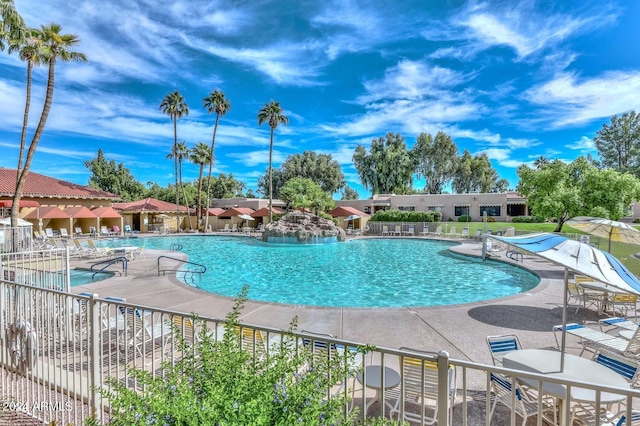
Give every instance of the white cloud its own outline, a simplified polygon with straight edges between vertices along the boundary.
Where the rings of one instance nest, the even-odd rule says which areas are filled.
[[[593,139],[589,138],[583,135],[579,140],[571,144],[564,145],[565,147],[573,150],[577,150],[585,153],[590,152],[597,151]]]
[[[549,122],[556,127],[582,124],[589,121],[606,117],[633,109],[640,109],[640,71],[608,71],[599,76],[590,78],[579,78],[576,74],[561,73],[551,80],[531,88],[524,93],[525,98],[530,102],[542,106],[539,112],[541,119]]]
[[[237,159],[237,162],[249,167],[253,167],[264,164],[266,170],[269,160],[269,150],[259,150],[240,153],[231,153],[226,155],[228,157]],[[287,154],[282,153],[274,149],[272,156],[272,163],[274,168],[280,167],[278,166],[287,159]]]

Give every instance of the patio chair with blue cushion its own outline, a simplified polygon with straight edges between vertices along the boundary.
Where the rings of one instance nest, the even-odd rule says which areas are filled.
[[[487,336],[486,340],[491,354],[494,365],[498,366],[502,366],[502,358],[507,354],[515,350],[521,350],[522,346],[517,335],[513,334],[506,334],[502,335]]]
[[[640,364],[638,361],[627,358],[618,354],[601,349],[597,351],[593,359],[596,362],[614,371],[624,377],[632,386],[636,381],[640,372]]]
[[[168,345],[172,340],[172,330],[170,325],[161,322],[150,324],[147,318],[152,316],[136,308],[120,306],[118,308],[124,317],[128,326],[128,340],[127,344],[133,349],[135,354],[144,357],[146,352],[154,350],[157,346],[161,348],[164,355],[168,354]]]
[[[522,426],[527,423],[528,418],[538,414],[538,406],[539,396],[531,389],[526,389],[520,386],[517,381],[495,373],[490,374],[491,389],[494,394],[494,399],[489,418],[491,420],[495,411],[498,401],[516,413],[516,414],[523,418]],[[555,410],[555,399],[547,396],[541,396],[543,417],[545,412],[550,412],[553,419],[545,418],[545,420],[553,424],[557,424],[557,420]],[[515,389],[515,399],[513,393],[513,389]]]
[[[634,356],[640,354],[640,327],[628,338],[618,337],[591,328],[581,324],[574,323],[566,324],[566,332],[579,338],[582,348],[580,355],[586,350],[593,352],[602,349],[610,350],[616,353]],[[559,348],[560,346],[557,333],[562,331],[562,325],[553,326],[554,335]]]

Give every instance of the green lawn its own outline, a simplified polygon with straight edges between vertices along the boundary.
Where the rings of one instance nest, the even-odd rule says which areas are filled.
[[[486,230],[492,230],[493,233],[500,231],[504,232],[508,227],[514,227],[517,232],[553,232],[556,227],[556,223],[521,223],[499,222],[488,222],[486,225]],[[640,276],[640,260],[631,256],[635,253],[640,252],[640,246],[628,244],[613,242],[611,252],[616,258],[620,259],[625,266],[637,276]],[[482,222],[471,222],[467,223],[455,222],[443,222],[443,228],[455,226],[457,228],[457,232],[461,232],[463,227],[469,227],[469,235],[474,235],[478,229],[485,230],[485,224]],[[600,249],[606,251],[608,250],[608,239],[590,236],[590,240]],[[586,234],[582,231],[576,230],[564,224],[562,231],[563,234]],[[566,235],[570,237],[573,235]]]

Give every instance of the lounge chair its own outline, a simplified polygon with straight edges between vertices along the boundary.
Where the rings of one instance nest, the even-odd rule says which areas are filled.
[[[124,230],[125,234],[132,234],[133,232],[130,225],[124,225]]]
[[[403,231],[403,234],[411,236],[414,236],[415,234],[415,229],[414,225],[408,225],[407,231]]]
[[[259,223],[257,227],[256,232],[261,233],[263,232],[263,223]]]
[[[47,238],[53,238],[57,236],[54,233],[52,228],[46,228],[45,230],[45,234]]]
[[[108,257],[110,253],[112,250],[109,248],[98,247],[96,246],[94,241],[88,238],[87,243],[88,245],[90,250],[89,255],[96,258],[99,257]]]
[[[399,236],[403,235],[402,234],[402,226],[400,225],[395,225],[394,231],[393,234]]]
[[[91,226],[90,228],[89,226],[89,235],[93,237],[97,237],[97,231],[96,227]]]
[[[83,232],[81,227],[75,227],[74,230],[74,235],[75,237],[79,237],[83,235]]]
[[[438,399],[439,384],[438,379],[438,367],[437,362],[410,357],[402,357],[400,362],[402,366],[402,384],[387,393],[391,396],[396,396],[396,400],[389,414],[392,419],[394,415],[399,417],[404,408],[404,420],[421,424],[431,425],[437,423]],[[455,369],[451,364],[448,369],[447,384],[449,396],[447,403],[451,419],[455,398]],[[400,350],[409,350],[413,352],[423,352],[404,347]],[[407,405],[418,406],[414,409],[407,409]],[[432,416],[427,413],[432,410]],[[432,406],[426,405],[433,402]]]
[[[614,293],[609,296],[603,303],[611,309],[613,316],[618,312],[622,315],[626,317],[628,316],[628,311],[632,310],[634,314],[634,317],[637,321],[637,312],[636,308],[638,300],[638,296],[634,294]]]
[[[597,351],[593,359],[596,362],[609,368],[624,377],[632,386],[636,381],[640,373],[640,364],[638,361],[627,358],[618,354],[601,349]]]
[[[620,354],[632,356],[637,356],[640,352],[640,326],[628,338],[618,337],[593,329],[581,324],[571,323],[566,325],[566,333],[579,337],[582,348],[580,355],[586,350],[594,352],[598,350],[605,349]],[[557,345],[560,346],[557,333],[562,331],[562,325],[553,326],[553,330]]]
[[[522,346],[517,335],[513,334],[506,334],[502,335],[487,336],[486,340],[491,354],[494,365],[498,366],[502,366],[502,358],[507,354],[515,350],[521,350]]]
[[[170,325],[162,323],[149,324],[147,317],[151,316],[139,310],[131,307],[119,306],[118,309],[125,318],[128,328],[128,332],[131,336],[127,335],[127,344],[138,354],[143,357],[147,351],[154,349],[158,344],[162,349],[162,353],[167,355],[168,344],[172,342],[172,330]]]
[[[222,232],[230,232],[230,229],[229,224],[225,224],[224,229],[223,227]]]
[[[469,228],[465,227],[466,228],[463,228],[461,235],[462,238],[469,238]]]
[[[452,238],[458,238],[459,236],[457,232],[457,230],[455,226],[454,226],[450,228],[446,235],[447,237]]]
[[[232,232],[238,232],[238,226],[235,222],[232,226],[231,231]]]
[[[119,236],[121,234],[121,230],[120,230],[119,226],[113,226],[112,231],[112,235]]]
[[[69,236],[68,232],[66,228],[60,228],[60,232],[59,233],[60,237],[64,238],[68,238]]]
[[[100,236],[105,237],[109,237],[113,234],[111,234],[106,226],[101,226],[100,231]]]
[[[382,235],[385,236],[389,236],[390,234],[389,230],[387,225],[383,225],[382,228]]]

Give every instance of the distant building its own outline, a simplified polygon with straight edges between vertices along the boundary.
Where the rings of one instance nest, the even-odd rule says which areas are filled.
[[[529,215],[529,211],[526,198],[520,196],[513,191],[501,193],[437,194],[418,194],[410,195],[376,194],[371,199],[359,200],[337,200],[335,205],[353,207],[371,215],[380,210],[421,211],[437,211],[442,213],[443,221],[456,220],[461,216],[468,215],[472,221],[481,221],[484,213],[498,221],[510,221],[512,217]]]

